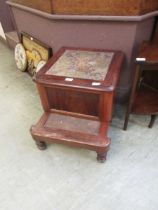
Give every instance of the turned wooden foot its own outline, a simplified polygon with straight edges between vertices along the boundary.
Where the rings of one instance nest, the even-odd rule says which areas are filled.
[[[148,127],[151,128],[152,128],[156,119],[156,115],[151,115],[151,120]]]
[[[38,149],[43,150],[44,150],[48,147],[47,146],[45,142],[37,141],[36,140],[36,144],[38,148]]]
[[[101,154],[99,153],[97,153],[97,161],[101,163],[104,163],[106,160],[107,152]]]
[[[124,125],[123,130],[125,130],[126,131],[128,126],[129,116],[130,115],[129,112],[129,110],[126,114]]]

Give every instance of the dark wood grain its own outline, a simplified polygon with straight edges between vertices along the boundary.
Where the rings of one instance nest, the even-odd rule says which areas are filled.
[[[52,13],[53,10],[52,5],[52,0],[37,0],[39,1],[35,0],[12,0],[13,2],[24,5],[28,7],[29,7],[43,11],[48,13]]]
[[[144,79],[143,81],[150,86],[158,90],[158,71],[154,71],[158,69],[158,62],[157,65],[156,64],[154,65],[149,66],[149,68],[147,68],[151,71],[145,71],[144,74]],[[153,28],[153,32],[151,37],[151,41],[147,44],[149,49],[145,49],[150,52],[153,53],[156,58],[154,58],[158,61],[158,17],[155,18],[155,23]],[[154,53],[150,51],[153,50],[153,48],[152,46],[150,50],[150,45],[155,46]],[[146,65],[144,69],[147,69]],[[150,125],[149,127],[151,127]]]
[[[146,42],[147,41],[143,42],[140,48],[138,56],[144,58],[146,58],[146,63],[152,64],[152,63],[156,65],[158,62],[158,43]]]
[[[152,34],[151,38],[151,42],[157,44],[158,44],[158,16],[157,18],[156,16],[155,21]]]
[[[143,86],[136,92],[131,112],[135,114],[148,115],[154,115],[158,114],[158,91],[155,90],[155,91],[147,87]]]
[[[66,14],[71,15],[69,14],[77,15],[75,14],[84,15],[114,15],[112,16],[121,15],[127,15],[125,16],[134,15],[141,15],[158,9],[158,2],[155,0],[149,0],[151,1],[143,0],[127,0],[129,1],[121,0],[100,0],[102,1],[94,0],[37,0],[12,0],[13,2],[27,6],[33,8],[49,13],[62,14]]]
[[[40,96],[41,102],[42,105],[45,112],[48,112],[50,109],[50,104],[48,100],[48,96],[46,90],[47,89],[43,86],[39,84],[36,85]]]
[[[99,94],[89,93],[67,89],[50,88],[46,88],[46,91],[47,93],[50,106],[52,109],[63,110],[70,112],[72,112],[89,115],[96,116],[98,116],[99,112],[98,108],[99,98]]]

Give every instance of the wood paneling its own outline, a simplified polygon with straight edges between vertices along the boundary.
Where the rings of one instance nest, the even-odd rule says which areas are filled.
[[[99,94],[89,93],[82,92],[70,90],[71,89],[67,90],[54,88],[47,88],[47,93],[50,106],[50,108],[60,110],[64,110],[69,112],[73,112],[83,114],[97,116],[99,115],[98,111],[99,107]]]
[[[73,14],[102,15],[140,15],[156,10],[158,7],[158,1],[154,0],[145,0],[116,0],[64,0],[33,0],[13,0],[14,2],[28,6],[45,12],[59,14]]]
[[[33,8],[49,13],[52,13],[52,0],[12,0],[13,2],[27,6]]]
[[[154,0],[147,1],[147,0],[120,0],[93,0],[54,0],[53,3],[53,7],[54,13],[63,14],[84,14],[105,15],[139,15],[147,13],[157,9],[158,7],[158,1]]]

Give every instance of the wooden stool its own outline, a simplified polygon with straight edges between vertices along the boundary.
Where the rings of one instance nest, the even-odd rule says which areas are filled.
[[[136,68],[134,74],[133,82],[127,111],[125,119],[124,128],[124,130],[126,130],[128,125],[129,117],[131,113],[141,115],[151,115],[151,120],[149,124],[149,128],[152,128],[156,118],[156,116],[158,113],[158,90],[157,85],[158,79],[158,75],[156,71],[158,71],[158,44],[147,42],[143,42],[143,43],[140,48],[139,52],[138,57],[136,60]],[[150,73],[152,73],[152,77],[149,78]]]
[[[31,128],[31,133],[39,149],[46,149],[46,143],[62,143],[70,146],[74,146],[96,151],[97,155],[97,160],[101,162],[105,161],[107,152],[110,144],[110,140],[107,136],[108,126],[111,120],[112,114],[113,103],[115,91],[124,57],[124,53],[117,51],[97,50],[69,48],[61,48],[54,57],[50,59],[46,66],[37,73],[35,80],[39,93],[43,107],[44,113],[38,123]]]

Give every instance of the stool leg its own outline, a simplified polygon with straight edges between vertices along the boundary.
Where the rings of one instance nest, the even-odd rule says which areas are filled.
[[[109,149],[109,145],[108,147],[103,149],[99,149],[97,152],[96,150],[97,154],[97,161],[101,163],[104,163],[106,161],[107,153]]]
[[[35,141],[37,146],[39,150],[45,150],[47,147],[46,143],[41,141],[36,141],[38,140]]]
[[[156,115],[151,115],[151,120],[148,127],[151,128],[152,128],[156,119]]]
[[[127,130],[128,123],[130,114],[130,110],[128,110],[126,114],[124,125],[123,130]]]
[[[140,67],[141,66],[137,65],[135,71],[133,79],[131,93],[130,92],[129,102],[126,114],[125,119],[123,130],[127,130],[127,129],[129,118],[131,111],[134,100],[135,92],[138,84],[138,80],[140,75]]]
[[[103,163],[106,161],[107,151],[103,153],[97,153],[97,160],[98,162]]]

